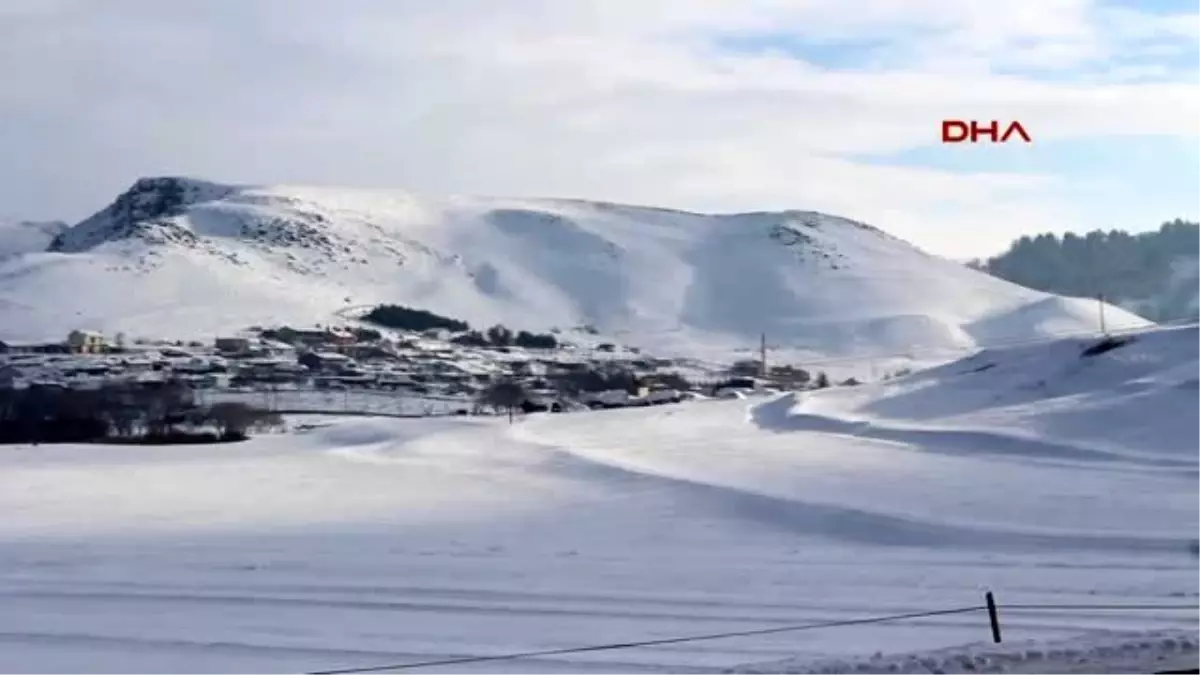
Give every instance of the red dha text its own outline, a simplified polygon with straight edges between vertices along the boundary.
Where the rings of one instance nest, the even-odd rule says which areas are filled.
[[[995,119],[983,124],[976,120],[943,120],[941,128],[942,143],[959,143],[967,141],[971,143],[977,143],[981,137],[985,137],[992,143],[1007,143],[1013,136],[1017,136],[1026,143],[1032,143],[1031,138],[1019,121],[1011,121],[1001,133],[1001,123]]]

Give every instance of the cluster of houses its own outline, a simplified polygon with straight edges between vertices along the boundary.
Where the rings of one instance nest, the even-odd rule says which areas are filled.
[[[618,359],[609,349],[603,356],[568,346],[552,349],[525,349],[517,347],[469,347],[451,342],[443,332],[388,333],[356,327],[283,328],[271,329],[256,328],[242,334],[218,337],[209,342],[128,342],[124,336],[107,337],[95,331],[72,331],[62,342],[39,344],[0,344],[0,388],[37,384],[73,388],[95,387],[116,380],[149,386],[168,380],[181,380],[194,388],[235,391],[326,390],[365,390],[461,400],[478,399],[494,382],[517,381],[529,395],[525,408],[563,410],[569,406],[610,407],[664,403],[714,394],[711,383],[707,390],[678,376],[674,362],[631,352]],[[746,377],[724,381],[726,391],[760,389],[760,383]],[[628,375],[615,386],[595,373],[617,367]],[[561,384],[568,380],[582,383],[567,397]]]

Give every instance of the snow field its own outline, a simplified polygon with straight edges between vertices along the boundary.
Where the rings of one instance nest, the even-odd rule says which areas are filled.
[[[496,442],[504,425],[456,421],[403,433],[411,421],[343,421],[299,434],[298,450],[244,447],[205,458],[128,451],[92,464],[66,449],[26,464],[24,475],[37,504],[22,515],[32,531],[6,533],[5,605],[11,651],[22,664],[46,664],[46,669],[147,671],[189,664],[188,669],[289,671],[473,653],[484,654],[843,619],[978,603],[982,587],[997,588],[1001,601],[1110,602],[1194,600],[1194,573],[1183,554],[994,549],[982,555],[969,548],[865,544],[833,531],[817,537],[784,527],[777,514],[749,509],[724,492],[679,488],[657,477],[641,479],[517,443]],[[885,653],[979,641],[988,635],[982,614],[573,657],[538,663],[482,664],[475,670],[539,668],[578,671],[707,669],[795,656],[798,652],[862,654],[864,641]],[[1188,626],[1195,613],[1014,612],[1004,612],[1006,638],[1070,636],[1079,632]],[[107,493],[95,485],[115,482],[132,495]],[[736,407],[724,402],[694,406]]]
[[[1015,672],[1154,668],[1191,658],[1196,641],[1198,582],[1188,544],[1197,530],[1197,456],[1180,451],[1196,433],[1195,418],[1145,425],[1135,445],[1117,434],[1101,445],[1086,432],[1116,415],[1148,416],[1168,401],[1154,392],[1194,397],[1195,330],[1148,334],[1077,369],[1079,344],[1015,348],[882,385],[763,401],[705,401],[675,406],[529,417],[514,426],[497,419],[376,419],[300,416],[290,432],[232,445],[153,448],[106,446],[5,447],[0,453],[0,670],[30,672],[298,672],[757,629],[978,605],[989,588],[999,599],[1005,643],[992,647],[983,612],[758,636],[457,666],[453,672],[710,672],[731,669],[758,671],[954,672],[966,666]],[[1096,610],[1095,604],[1170,607],[1166,609]],[[1054,611],[1017,608],[1029,604],[1084,605]],[[1047,386],[1029,391],[1022,384],[1041,378]],[[981,358],[994,367],[975,372]]]

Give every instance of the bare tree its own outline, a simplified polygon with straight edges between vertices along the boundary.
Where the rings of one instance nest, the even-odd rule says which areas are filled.
[[[261,418],[261,411],[247,404],[240,402],[227,401],[213,404],[208,411],[208,417],[217,429],[219,435],[224,439],[231,439],[244,437],[248,429]]]
[[[513,418],[514,410],[522,404],[528,397],[528,393],[520,383],[510,379],[506,379],[494,383],[482,392],[480,402],[497,410],[506,410],[511,424]]]
[[[171,433],[176,425],[185,422],[187,413],[195,408],[194,392],[181,380],[171,379],[155,387],[137,392],[140,407],[145,411],[147,429],[150,436],[165,436]]]

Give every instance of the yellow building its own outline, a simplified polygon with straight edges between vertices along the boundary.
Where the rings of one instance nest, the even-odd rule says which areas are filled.
[[[67,343],[71,351],[75,353],[99,353],[105,350],[106,344],[104,337],[101,333],[93,331],[79,330],[74,330],[68,336]]]

